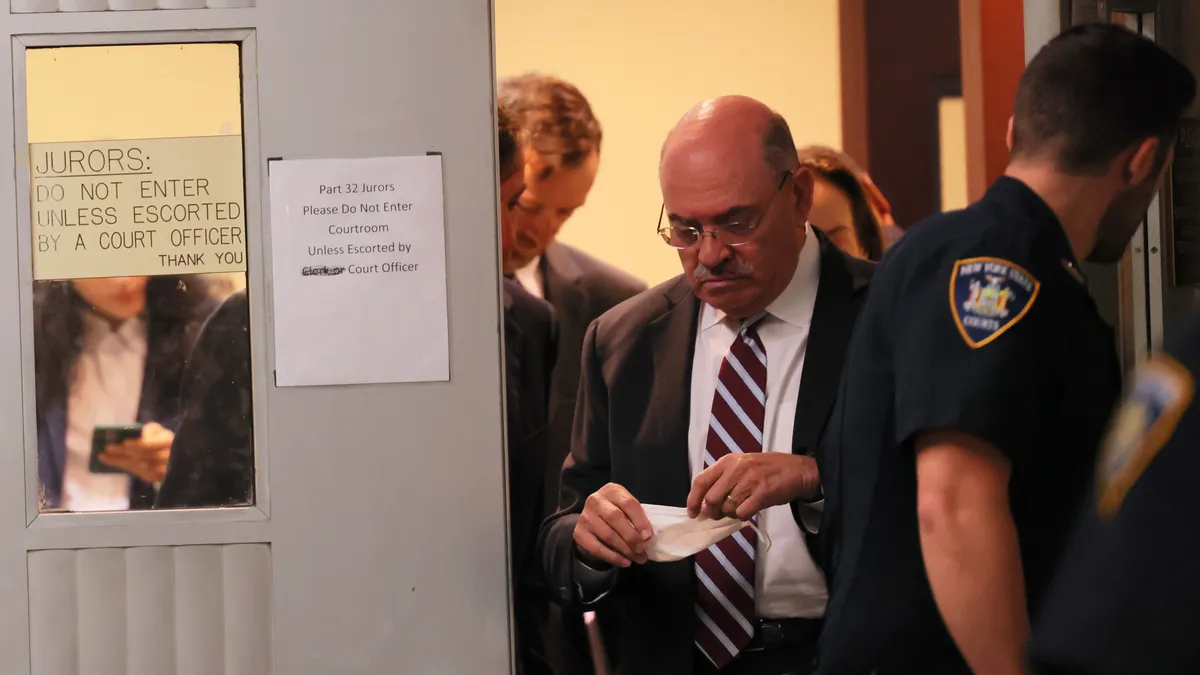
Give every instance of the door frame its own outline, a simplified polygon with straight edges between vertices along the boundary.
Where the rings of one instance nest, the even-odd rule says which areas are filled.
[[[26,549],[78,548],[83,540],[94,540],[98,546],[116,547],[205,543],[245,543],[270,541],[265,525],[270,517],[268,415],[270,391],[267,375],[269,341],[266,312],[252,311],[250,324],[255,485],[255,504],[232,508],[80,513],[40,513],[36,412],[30,402],[36,400],[33,324],[27,315],[33,304],[32,226],[26,88],[26,53],[27,49],[170,44],[237,43],[241,73],[244,206],[247,252],[247,290],[252,306],[269,297],[266,281],[270,267],[260,164],[257,52],[257,31],[250,28],[223,29],[130,31],[107,33],[92,32],[14,35],[12,39],[12,73],[14,85],[14,129],[20,302],[22,333],[21,342],[26,503]]]

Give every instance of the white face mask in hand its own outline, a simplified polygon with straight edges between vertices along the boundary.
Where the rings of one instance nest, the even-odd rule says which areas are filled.
[[[654,535],[646,544],[646,552],[649,560],[655,562],[670,562],[684,559],[706,549],[730,536],[745,526],[755,530],[765,550],[771,544],[766,534],[750,522],[730,517],[714,520],[702,515],[694,519],[689,517],[685,508],[656,505],[643,505],[643,509],[653,529]]]

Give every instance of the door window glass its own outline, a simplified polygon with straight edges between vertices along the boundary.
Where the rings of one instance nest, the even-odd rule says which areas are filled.
[[[33,335],[39,492],[42,511],[118,511],[132,509],[244,505],[253,502],[253,463],[240,47],[236,44],[167,44],[28,49],[25,56],[33,271]]]

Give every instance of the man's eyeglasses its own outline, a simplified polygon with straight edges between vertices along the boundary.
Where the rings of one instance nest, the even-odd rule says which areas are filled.
[[[765,218],[789,179],[793,175],[791,171],[785,172],[770,200],[757,217],[751,220],[737,221],[712,226],[708,229],[674,223],[663,223],[665,212],[665,203],[661,206],[657,232],[669,246],[681,250],[690,248],[698,244],[704,235],[712,237],[724,246],[735,247],[748,243]]]

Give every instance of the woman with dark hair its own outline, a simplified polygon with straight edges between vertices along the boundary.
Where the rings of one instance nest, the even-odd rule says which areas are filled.
[[[846,154],[822,146],[813,146],[799,150],[800,165],[814,174],[814,188],[813,203],[809,218],[810,223],[829,237],[831,241],[847,253],[856,257],[873,261],[881,260],[885,246],[880,219],[872,204],[871,187],[864,179],[865,175]]]
[[[193,276],[158,276],[36,282],[34,289],[34,339],[39,473],[43,508],[77,511],[99,511],[150,508],[155,500],[155,484],[163,478],[174,436],[173,431],[180,412],[179,395],[181,376],[198,329],[215,304],[202,278]],[[141,437],[109,445],[98,460],[113,470],[110,474],[91,470],[92,441],[97,426],[143,424]]]

